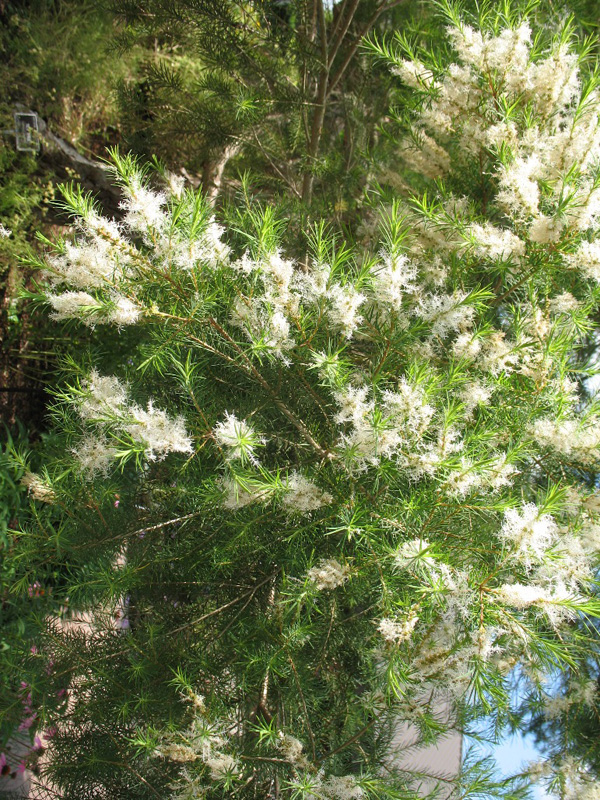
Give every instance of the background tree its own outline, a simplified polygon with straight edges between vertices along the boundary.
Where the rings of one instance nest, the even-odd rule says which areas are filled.
[[[258,180],[310,207],[316,185],[319,202],[328,213],[356,200],[366,182],[365,166],[378,142],[377,126],[387,106],[387,74],[360,56],[363,37],[375,30],[384,30],[395,19],[422,12],[425,4],[395,0],[348,0],[328,6],[321,1],[241,3],[231,2],[208,3],[196,0],[168,3],[157,0],[118,0],[110,6],[127,21],[126,41],[154,40],[161,57],[151,59],[143,80],[122,87],[129,125],[137,151],[164,152],[172,166],[183,154],[187,169],[200,172],[209,198],[218,192],[226,163],[235,156],[238,170],[251,167]]]

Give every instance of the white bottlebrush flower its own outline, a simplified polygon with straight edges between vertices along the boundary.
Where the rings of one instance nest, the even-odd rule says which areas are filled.
[[[50,504],[54,503],[56,499],[56,493],[52,487],[43,477],[36,473],[26,472],[21,479],[21,484],[27,488],[29,494],[33,499]]]
[[[127,402],[127,389],[116,376],[102,376],[94,369],[82,383],[84,393],[77,401],[77,406],[79,413],[84,420],[110,420],[121,415]]]
[[[458,396],[465,405],[465,411],[469,414],[479,406],[485,406],[488,402],[492,394],[492,388],[480,382],[473,381],[466,384],[461,390]]]
[[[176,199],[180,199],[183,193],[185,185],[185,179],[183,175],[178,175],[169,171],[166,175],[167,188],[170,195]]]
[[[571,418],[560,420],[552,418],[543,418],[535,421],[531,429],[532,436],[541,446],[551,448],[566,456],[570,456],[586,464],[596,462],[600,456],[600,429],[597,424],[582,425],[579,420]]]
[[[310,581],[314,582],[318,590],[332,590],[344,584],[349,578],[350,571],[347,565],[342,565],[335,559],[322,559],[318,565],[313,567],[308,571],[307,575]]]
[[[359,786],[355,777],[351,775],[345,776],[329,776],[322,784],[322,789],[327,797],[333,800],[361,800],[366,797],[364,790]]]
[[[487,468],[485,476],[485,483],[490,486],[492,491],[496,491],[503,487],[511,485],[515,476],[518,472],[517,468],[512,464],[508,463],[506,454],[502,454],[495,459],[491,466]]]
[[[362,386],[358,387],[348,386],[342,391],[334,394],[334,398],[340,409],[336,415],[335,420],[338,424],[342,424],[351,422],[356,426],[362,424],[363,420],[373,412],[374,405],[373,401],[366,400],[369,393],[368,387]]]
[[[504,260],[511,258],[519,258],[525,254],[525,243],[508,229],[499,228],[487,223],[483,225],[473,224],[466,229],[465,237],[473,247],[475,253],[482,258],[500,258]]]
[[[528,72],[530,79],[530,94],[539,113],[546,117],[557,112],[563,111],[570,103],[579,89],[580,85],[578,70],[578,60],[576,52],[570,52],[567,45],[562,45],[546,58],[531,66]]]
[[[226,230],[216,222],[214,218],[211,218],[199,238],[192,243],[191,253],[188,263],[189,266],[199,263],[214,268],[219,264],[228,260],[231,251],[229,246],[221,240]]]
[[[596,680],[574,680],[569,682],[568,691],[565,695],[557,694],[552,696],[544,697],[543,714],[548,719],[555,719],[568,712],[571,707],[577,705],[585,705],[593,707],[598,691],[598,686]]]
[[[103,304],[97,299],[88,293],[80,291],[68,291],[58,295],[47,294],[46,298],[54,310],[51,316],[55,320],[60,321],[68,319],[77,319],[87,325],[92,327],[100,321],[102,321],[104,310]]]
[[[46,298],[53,308],[52,318],[57,320],[76,319],[93,328],[97,324],[113,323],[119,326],[133,324],[137,322],[141,314],[141,309],[129,299],[115,293],[108,303],[94,297],[88,293],[80,291],[68,291],[58,295],[47,294]]]
[[[485,477],[478,471],[474,469],[473,461],[463,456],[460,460],[460,466],[449,473],[446,478],[443,485],[444,490],[452,497],[465,497],[481,485]]]
[[[111,467],[114,463],[117,453],[116,448],[109,443],[105,438],[92,435],[88,435],[81,440],[76,448],[72,451],[86,479],[90,480],[98,474],[106,475]]]
[[[155,192],[144,186],[138,178],[133,178],[128,185],[123,187],[125,198],[120,205],[126,212],[123,223],[132,230],[146,233],[153,228],[159,230],[166,224],[166,218],[163,208],[167,202],[165,194]]]
[[[513,371],[519,362],[519,355],[515,348],[516,346],[507,341],[503,331],[494,331],[485,340],[478,361],[480,368],[496,377],[502,373],[507,374]]]
[[[276,251],[271,253],[266,257],[261,266],[264,274],[268,279],[268,291],[285,303],[295,271],[294,262],[283,258],[280,251]]]
[[[566,211],[566,216],[568,223],[578,231],[585,231],[592,227],[596,228],[600,214],[600,190],[595,184],[588,181],[579,187],[579,190],[574,192],[571,202]],[[564,188],[565,194],[571,191],[572,187],[566,186]]]
[[[366,298],[350,284],[343,285],[335,284],[329,288],[327,296],[330,303],[329,312],[329,317],[332,323],[336,328],[340,329],[346,338],[351,338],[355,330],[359,326],[363,319],[358,310]]]
[[[272,349],[274,353],[282,355],[283,351],[289,349],[295,345],[290,336],[290,324],[282,309],[278,309],[267,316],[266,322],[263,333],[264,337],[264,343]]]
[[[256,464],[255,450],[265,442],[246,421],[240,420],[233,414],[226,412],[224,421],[220,422],[214,427],[213,434],[218,445],[225,448],[227,458],[231,460],[239,459],[243,462],[248,461]]]
[[[593,554],[597,554],[600,550],[600,525],[587,519],[586,519],[581,532],[580,542],[583,549],[586,553]]]
[[[52,284],[66,283],[78,289],[91,289],[114,284],[122,281],[129,263],[129,254],[128,249],[120,238],[116,244],[111,240],[93,236],[90,241],[83,241],[75,243],[66,242],[64,246],[64,252],[47,257],[47,262],[50,270],[47,274],[48,279]]]
[[[121,225],[115,221],[102,216],[92,210],[90,213],[86,214],[82,221],[79,225],[84,234],[95,240],[101,239],[116,244],[122,244],[126,246],[121,234]]]
[[[509,216],[526,218],[537,214],[540,198],[540,192],[538,182],[541,170],[541,163],[538,155],[534,154],[526,158],[518,158],[510,164],[501,168],[499,180],[499,191],[496,199],[499,204]]]
[[[419,90],[429,89],[433,83],[433,74],[417,59],[413,60],[401,60],[396,62],[391,68],[391,73],[401,78],[403,82],[412,88]]]
[[[292,472],[288,477],[286,484],[286,491],[283,497],[282,503],[285,509],[291,513],[309,513],[333,502],[333,498],[331,494],[323,491],[311,481],[301,474],[297,472]]]
[[[402,144],[400,152],[409,169],[416,171],[428,178],[434,180],[443,176],[450,170],[451,162],[449,154],[434,138],[430,136],[422,129],[415,129],[412,138],[406,138]]]
[[[291,763],[304,769],[308,764],[306,757],[303,752],[304,748],[302,742],[289,734],[285,734],[279,731],[279,740],[277,745],[284,758]]]
[[[191,453],[193,450],[192,441],[185,427],[185,422],[182,417],[170,418],[163,410],[154,408],[152,401],[149,401],[146,410],[138,406],[133,406],[128,409],[128,421],[123,425],[123,429],[131,436],[134,441],[142,445],[145,450],[146,458],[150,460],[159,460],[163,458],[170,452]]]
[[[457,358],[473,360],[478,355],[482,348],[482,343],[481,339],[473,335],[474,334],[470,331],[459,334],[453,343],[452,348],[452,354]]]
[[[260,342],[262,348],[267,348],[276,356],[287,362],[285,352],[294,347],[295,343],[290,336],[290,325],[282,308],[273,310],[272,306],[265,306],[261,299],[243,299],[239,297],[234,301],[231,323],[243,330],[249,340],[256,344]]]
[[[586,276],[599,283],[600,283],[600,241],[595,241],[591,242],[583,241],[576,252],[568,256],[566,260],[570,266],[581,271]]]
[[[460,60],[479,69],[484,68],[486,48],[484,37],[480,31],[474,30],[470,25],[461,25],[460,27],[454,26],[448,26],[447,31],[448,37],[459,56]]]
[[[577,612],[571,605],[564,604],[576,602],[581,599],[558,580],[548,586],[542,586],[533,584],[525,585],[517,583],[511,584],[505,584],[496,589],[494,593],[500,603],[521,610],[525,610],[536,607],[547,616],[551,624],[555,626],[566,620],[573,619]]]
[[[137,323],[143,311],[132,301],[128,298],[118,295],[114,295],[111,299],[111,306],[107,315],[107,321],[115,324],[120,327],[124,325],[131,325]]]
[[[166,743],[158,746],[155,751],[158,756],[169,759],[178,763],[190,763],[200,759],[202,757],[190,746],[178,743]]]
[[[529,228],[528,234],[530,241],[540,244],[556,243],[561,237],[564,227],[564,222],[559,219],[541,214],[534,219]]]
[[[312,303],[316,303],[327,294],[327,289],[331,273],[331,268],[329,264],[317,262],[313,261],[306,272],[297,272],[294,278],[294,284],[302,296]]]
[[[237,272],[247,275],[251,275],[253,272],[258,271],[260,267],[260,263],[254,259],[252,257],[248,251],[245,251],[239,259],[230,262],[230,267]]]
[[[227,754],[211,749],[202,759],[210,771],[211,778],[214,780],[219,780],[230,774],[236,774],[239,770],[239,764],[236,758],[229,754]]]
[[[415,628],[418,622],[419,618],[415,612],[411,611],[404,620],[394,620],[387,618],[381,619],[378,626],[378,630],[386,641],[394,643],[398,643],[410,639]]]
[[[431,323],[431,333],[435,336],[443,337],[452,331],[463,331],[471,326],[476,309],[465,303],[466,293],[457,291],[452,294],[430,294],[423,297],[415,308],[414,313],[427,322]]]
[[[11,236],[12,232],[11,230],[7,229],[4,225],[0,224],[0,238],[8,238]]]
[[[232,478],[228,478],[222,481],[222,487],[224,494],[223,503],[223,507],[229,510],[236,510],[247,506],[256,502],[264,502],[271,498],[273,492],[271,488],[263,485],[255,486],[249,483],[243,486]]]
[[[589,495],[582,500],[582,504],[587,511],[593,514],[597,514],[600,513],[600,493],[594,493]]]
[[[471,67],[458,64],[451,64],[438,88],[436,96],[429,106],[420,115],[420,124],[441,135],[450,134],[459,129],[464,121],[474,119],[473,113],[481,101],[482,93],[477,83],[477,77]],[[470,144],[464,134],[461,138],[461,143],[468,151]]]
[[[372,268],[372,297],[377,306],[387,310],[400,311],[403,295],[414,290],[414,282],[417,276],[417,268],[403,255],[394,255],[383,252],[380,255],[381,261]]]
[[[398,382],[394,391],[387,390],[382,393],[382,407],[385,415],[389,417],[391,423],[394,427],[401,428],[406,435],[418,438],[422,436],[429,426],[436,410],[427,401],[422,387],[413,385],[403,377]]]
[[[510,508],[505,511],[504,521],[498,535],[503,540],[511,547],[515,556],[526,563],[530,563],[532,558],[539,560],[554,541],[558,532],[558,527],[552,516],[548,514],[540,514],[538,507],[531,503],[525,503],[520,510]]]
[[[436,564],[436,559],[428,553],[430,545],[425,539],[415,539],[403,543],[398,549],[394,557],[395,566],[399,569],[412,569],[419,565],[433,568]]]
[[[576,311],[581,307],[581,303],[569,292],[564,292],[548,301],[551,314],[559,315],[560,314],[570,314]]]

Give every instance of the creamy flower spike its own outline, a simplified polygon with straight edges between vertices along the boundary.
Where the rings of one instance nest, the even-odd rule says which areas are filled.
[[[72,451],[76,459],[85,478],[89,481],[99,474],[106,475],[114,464],[117,456],[117,449],[104,437],[92,435],[88,435],[81,439],[81,440],[76,448]]]
[[[300,473],[296,472],[292,472],[289,476],[286,483],[286,491],[283,497],[282,503],[285,509],[291,513],[309,513],[333,502],[333,498],[331,494],[323,491],[315,484]]]
[[[123,425],[123,429],[138,443],[144,448],[146,458],[151,461],[163,459],[169,452],[189,453],[193,451],[192,441],[185,428],[185,422],[182,417],[170,418],[163,410],[155,408],[152,401],[149,401],[146,409],[136,406],[130,406],[129,413],[130,420]]]
[[[94,369],[82,384],[82,393],[74,398],[74,402],[83,422],[99,425],[106,431],[124,432],[130,435],[134,442],[142,447],[148,460],[160,460],[170,452],[191,453],[193,448],[182,417],[171,418],[162,410],[155,408],[151,399],[145,409],[129,401],[127,388],[114,376],[102,376]],[[91,476],[98,472],[106,473],[118,450],[104,438],[92,436],[84,439],[75,452],[84,470]]]
[[[539,560],[543,558],[545,552],[554,541],[558,533],[558,527],[554,519],[548,514],[541,514],[536,506],[530,502],[522,506],[520,512],[516,509],[507,509],[502,527],[499,535],[513,551],[515,557],[520,559],[529,564],[534,560]]]
[[[342,585],[348,580],[350,571],[347,565],[342,566],[336,559],[322,559],[317,566],[313,567],[308,571],[307,576],[316,586],[320,590],[332,590]]]
[[[238,420],[235,414],[226,412],[224,421],[218,422],[213,431],[217,444],[226,449],[227,459],[257,462],[255,454],[256,448],[262,445],[264,441],[247,422]]]
[[[378,630],[386,641],[393,643],[399,643],[410,639],[419,619],[416,613],[411,611],[404,620],[394,620],[387,618],[383,618],[379,623]]]
[[[52,504],[56,501],[56,493],[50,484],[42,476],[30,472],[26,472],[21,479],[21,484],[27,488],[29,494],[32,498],[41,502]]]
[[[125,198],[120,205],[126,212],[124,222],[131,230],[146,233],[148,229],[160,229],[167,224],[167,218],[164,209],[166,202],[166,196],[162,193],[157,193],[144,186],[138,177],[133,177],[123,188]]]

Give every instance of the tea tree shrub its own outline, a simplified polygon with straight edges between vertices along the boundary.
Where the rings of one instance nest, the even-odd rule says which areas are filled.
[[[404,798],[419,795],[420,776],[402,771],[390,754],[390,740],[399,721],[417,725],[424,742],[434,742],[449,724],[440,709],[453,708],[451,725],[465,727],[481,716],[500,726],[508,714],[510,677],[518,665],[533,704],[541,695],[548,670],[583,664],[595,639],[584,621],[600,612],[594,581],[600,547],[600,505],[594,484],[600,445],[599,402],[584,398],[583,382],[598,370],[585,354],[596,335],[600,245],[595,239],[600,202],[597,74],[585,66],[585,50],[566,28],[552,39],[533,34],[525,17],[504,10],[467,23],[448,5],[448,58],[417,51],[401,38],[372,46],[417,98],[398,153],[425,192],[382,209],[376,242],[368,249],[340,241],[323,222],[306,231],[306,243],[288,242],[274,209],[242,202],[223,227],[203,199],[169,175],[158,182],[133,158],[114,154],[114,172],[124,194],[122,223],[105,219],[89,198],[68,187],[64,197],[80,228],[76,241],[58,242],[47,258],[45,300],[54,318],[121,330],[121,351],[73,353],[53,410],[58,442],[42,483],[29,483],[39,522],[26,531],[25,558],[61,563],[71,578],[64,591],[72,612],[87,613],[87,625],[49,623],[38,652],[39,676],[32,695],[51,730],[47,774],[67,798]],[[525,797],[532,777],[497,782],[484,764],[470,764],[457,779],[456,796]],[[554,761],[542,774],[568,797],[593,797],[598,791],[584,765]]]

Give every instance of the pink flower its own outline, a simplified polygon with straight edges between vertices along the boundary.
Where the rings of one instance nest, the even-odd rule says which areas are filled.
[[[33,713],[30,717],[25,718],[18,727],[18,731],[23,731],[27,730],[32,727],[37,717],[37,713]]]

